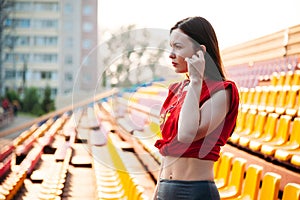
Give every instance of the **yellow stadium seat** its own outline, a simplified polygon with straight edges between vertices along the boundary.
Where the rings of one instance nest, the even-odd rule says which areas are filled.
[[[241,188],[241,183],[243,182],[246,164],[247,161],[243,158],[235,158],[233,161],[232,168],[229,179],[228,186],[224,187],[220,189],[219,190],[220,195],[221,199],[225,199],[229,197],[231,198],[240,195],[242,187]]]
[[[287,183],[284,188],[283,193],[282,200],[299,200],[300,198],[300,185],[296,183]]]
[[[237,143],[240,136],[239,136],[241,131],[243,131],[245,124],[247,113],[248,111],[245,109],[239,109],[236,123],[236,127],[235,127],[234,131],[229,139],[229,141],[234,142],[232,143]]]
[[[274,109],[277,114],[284,114],[285,112],[285,108],[287,103],[286,99],[287,101],[288,94],[291,89],[291,87],[289,86],[284,86],[280,88],[277,96],[275,107],[275,109]]]
[[[291,159],[291,164],[295,165],[296,166],[300,167],[300,152],[299,150],[298,154],[294,154]]]
[[[298,86],[292,86],[288,92],[287,94],[285,108],[285,114],[293,116],[296,115],[297,109],[297,105],[299,108],[299,95],[300,87]]]
[[[267,102],[269,97],[270,91],[269,86],[264,86],[260,89],[262,90],[260,100],[258,105],[257,108],[258,111],[265,111],[267,104]]]
[[[279,74],[279,78],[276,84],[277,86],[280,85],[280,86],[284,85],[286,77],[286,72],[280,72]]]
[[[282,86],[276,86],[278,87],[273,86],[269,86],[269,93],[265,109],[266,112],[271,113],[275,111],[276,102],[279,91],[281,87]]]
[[[282,145],[275,149],[275,152],[274,157],[280,160],[285,161],[289,160],[292,156],[294,151],[300,147],[300,136],[299,132],[300,128],[300,117],[297,117],[296,119],[295,117],[292,123],[292,128],[290,136],[288,142]]]
[[[245,117],[245,122],[244,129],[243,129],[239,132],[235,132],[232,134],[233,138],[229,140],[233,142],[236,144],[237,144],[240,137],[244,135],[248,135],[253,131],[255,124],[255,119],[257,112],[258,111],[250,109],[247,113]]]
[[[268,148],[265,148],[264,145],[275,146],[283,145],[286,141],[287,142],[289,135],[289,130],[290,124],[292,117],[288,115],[281,115],[278,121],[279,121],[277,125],[276,132],[274,138],[269,141],[264,142],[262,141],[260,142],[262,146],[260,151],[266,154],[269,155],[273,152],[268,152]]]
[[[292,126],[291,131],[288,130],[290,130],[289,127],[286,127],[287,129],[287,135],[285,136],[288,140],[285,142],[281,144],[276,144],[269,143],[262,145],[261,151],[265,154],[268,155],[274,155],[277,149],[286,150],[293,150],[298,148],[299,146],[300,148],[300,136],[298,133],[298,132],[300,128],[300,118],[296,118],[292,121],[288,123],[293,125]],[[291,132],[290,134],[288,133]],[[289,124],[288,126],[290,126]]]
[[[228,152],[224,152],[222,155],[218,172],[217,173],[217,178],[216,176],[215,181],[217,188],[221,188],[226,186],[228,182],[228,179],[230,172],[232,161],[232,160],[234,156],[232,153]]]
[[[252,138],[258,138],[262,133],[264,129],[266,118],[267,120],[267,113],[265,112],[259,112],[256,117],[255,122],[255,126],[253,131],[248,135],[244,135],[240,137],[239,141],[239,145],[246,147],[247,147],[249,143]]]
[[[285,74],[285,78],[284,85],[289,86],[291,85],[293,78],[294,72],[292,71],[287,71]]]
[[[258,195],[261,178],[262,172],[262,167],[258,165],[254,164],[250,164],[247,169],[246,172],[246,176],[243,182],[243,186],[241,194],[237,197],[229,198],[227,199],[232,199],[238,200],[247,199],[256,200]]]
[[[279,73],[277,72],[273,72],[271,76],[271,85],[273,85],[274,86],[279,84]]]
[[[239,89],[240,102],[239,106],[242,107],[242,105],[246,104],[248,96],[249,90],[248,88],[243,87]]]
[[[255,92],[253,98],[252,104],[250,105],[250,109],[254,109],[255,110],[257,109],[260,102],[260,100],[262,92],[262,86],[256,86],[255,88]]]
[[[298,134],[296,132],[296,127],[299,120],[298,118],[294,124],[291,120],[291,117],[287,115],[284,115],[280,117],[279,127],[275,137],[271,142],[268,142],[262,145],[261,150],[261,152],[267,155],[274,155],[276,149],[293,149],[297,148],[300,144],[297,141]],[[294,129],[293,127],[290,135],[290,124],[293,123]],[[300,136],[299,139],[300,141]]]
[[[277,200],[280,187],[281,175],[271,172],[265,172],[267,173],[263,176],[262,185],[260,191],[259,199],[264,200],[264,199],[273,200]]]
[[[242,103],[242,108],[245,109],[249,109],[252,104],[253,104],[255,93],[255,88],[250,88],[248,92],[246,101],[243,105]]]
[[[291,83],[292,87],[294,85],[300,85],[300,70],[296,70],[293,75],[293,79],[292,79]]]
[[[277,120],[279,116],[278,114],[274,113],[269,113],[265,127],[262,134],[257,138],[251,138],[249,145],[249,148],[253,150],[253,151],[257,151],[260,150],[262,143],[267,142],[268,142],[273,139],[274,135],[275,135],[275,131]]]
[[[218,175],[218,172],[219,170],[222,157],[223,152],[221,150],[220,155],[220,156],[218,160],[214,162],[214,167],[213,165],[214,171],[214,177],[215,179]]]

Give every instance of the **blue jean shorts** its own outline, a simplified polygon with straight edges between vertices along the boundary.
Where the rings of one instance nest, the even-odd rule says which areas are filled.
[[[188,181],[176,180],[162,179],[159,181],[159,185],[157,195],[157,199],[160,200],[220,200],[220,196],[217,188],[214,182],[212,181]]]

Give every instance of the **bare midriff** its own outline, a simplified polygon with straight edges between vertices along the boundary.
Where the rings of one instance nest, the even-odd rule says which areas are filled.
[[[163,159],[160,177],[161,179],[182,180],[190,180],[197,181],[208,180],[213,181],[214,179],[214,170],[213,172],[214,161],[210,160],[203,160],[195,158],[179,157],[164,156]]]

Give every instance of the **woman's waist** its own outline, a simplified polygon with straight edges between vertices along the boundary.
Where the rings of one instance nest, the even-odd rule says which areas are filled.
[[[163,159],[163,164],[161,174],[161,179],[183,180],[208,180],[213,181],[214,177],[213,170],[214,161],[210,160],[202,160],[197,158],[177,157],[168,156],[164,156]]]

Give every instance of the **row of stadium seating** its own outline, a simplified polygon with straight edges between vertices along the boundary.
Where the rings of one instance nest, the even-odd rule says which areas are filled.
[[[286,184],[283,190],[282,194],[279,194],[280,187],[281,175],[273,172],[266,172],[263,176],[262,171],[262,166],[255,164],[250,164],[246,167],[247,160],[243,158],[238,157],[234,157],[233,153],[227,152],[223,152],[219,160],[215,163],[214,167],[215,175],[215,181],[219,191],[221,199],[270,199],[274,200],[279,198],[283,200],[294,200],[299,198],[300,184],[292,183]]]
[[[240,87],[252,88],[264,82],[270,82],[274,76],[280,77],[282,73],[288,73],[288,71],[293,72],[300,68],[298,65],[299,61],[297,56],[289,56],[282,58],[278,59],[274,59],[258,62],[247,64],[241,64],[237,66],[227,66],[226,71],[229,77],[233,79]]]
[[[65,115],[57,119],[49,119],[47,122],[43,123],[39,126],[36,124],[32,126],[27,130],[21,133],[21,135],[15,139],[12,143],[8,144],[3,148],[4,150],[1,149],[1,154],[2,162],[5,162],[5,170],[2,170],[1,177],[1,188],[0,199],[12,199],[17,193],[23,184],[28,174],[31,174],[34,169],[41,158],[45,146],[52,142],[53,138],[57,131],[61,128],[65,121],[66,117]],[[9,151],[6,149],[10,149]]]

